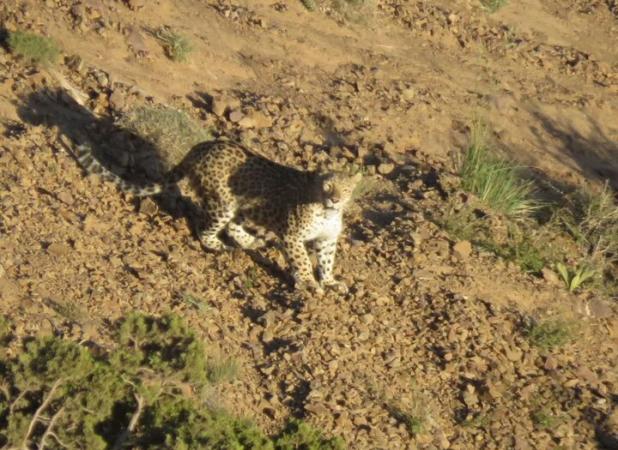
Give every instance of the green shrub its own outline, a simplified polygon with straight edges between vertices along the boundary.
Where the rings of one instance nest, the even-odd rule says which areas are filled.
[[[314,429],[304,422],[297,420],[291,420],[281,435],[275,441],[275,450],[341,450],[345,449],[345,443],[339,438],[326,438],[318,431]]]
[[[133,313],[119,327],[115,346],[108,354],[56,337],[35,338],[30,340],[17,358],[10,359],[0,356],[0,446],[12,448],[76,448],[99,449],[115,448],[238,449],[274,450],[279,449],[339,449],[338,440],[324,438],[306,424],[294,421],[274,441],[249,422],[234,418],[218,409],[209,408],[200,399],[202,390],[209,383],[208,362],[203,344],[181,319],[171,314],[158,318]]]
[[[145,140],[154,144],[163,155],[168,165],[172,167],[179,163],[193,146],[201,142],[212,140],[212,134],[192,119],[183,111],[165,107],[154,107],[144,106],[135,109],[122,117],[118,121],[118,125],[125,128]]]
[[[166,27],[162,27],[154,32],[154,36],[162,43],[167,56],[174,61],[179,62],[183,62],[187,60],[189,54],[192,50],[192,46],[189,40],[185,37],[177,33]]]
[[[60,50],[53,40],[49,38],[26,32],[20,31],[15,31],[8,34],[7,44],[12,53],[19,55],[33,63],[43,65],[50,65],[56,62],[60,54]]]

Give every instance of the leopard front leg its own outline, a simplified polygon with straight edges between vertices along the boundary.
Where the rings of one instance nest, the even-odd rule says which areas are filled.
[[[347,291],[347,288],[343,282],[335,280],[332,273],[334,265],[335,257],[337,246],[337,239],[322,239],[316,241],[316,247],[318,255],[318,273],[321,285],[325,287],[329,286],[338,288],[338,290]]]
[[[286,236],[284,239],[284,245],[286,256],[291,267],[295,283],[295,288],[303,288],[307,287],[319,293],[323,291],[320,285],[315,279],[313,272],[313,268],[303,239],[296,236]]]

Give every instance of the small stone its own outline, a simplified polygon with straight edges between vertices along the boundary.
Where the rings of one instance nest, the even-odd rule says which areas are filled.
[[[592,317],[600,319],[611,317],[613,313],[612,307],[608,302],[598,298],[594,298],[589,301],[588,305],[588,309]]]
[[[146,4],[146,0],[125,0],[125,2],[130,9],[134,11],[143,8]]]
[[[387,175],[391,173],[395,168],[395,165],[392,163],[382,163],[378,165],[377,171],[382,175]]]
[[[466,240],[458,241],[453,247],[453,251],[456,256],[460,259],[467,259],[470,255],[472,251],[472,246],[470,242]]]
[[[267,329],[263,332],[262,337],[262,341],[266,343],[273,341],[274,337],[273,333],[271,330]]]
[[[67,56],[65,59],[65,65],[72,70],[79,73],[82,73],[84,67],[84,63],[82,58],[78,55],[70,55],[72,56]]]
[[[365,324],[369,324],[373,322],[374,318],[372,314],[364,314],[361,318],[361,319]]]
[[[237,109],[234,110],[229,113],[229,120],[234,123],[239,123],[244,116],[241,110]]]
[[[153,215],[157,213],[158,209],[158,207],[155,201],[151,198],[147,197],[142,199],[139,206],[139,212],[143,214],[149,215]]]
[[[238,120],[238,125],[242,128],[254,128],[256,127],[256,123],[254,119],[250,116],[245,116]],[[235,121],[233,120],[232,119],[232,114],[230,114],[230,120]]]
[[[413,100],[416,96],[416,90],[412,88],[407,88],[402,91],[402,96],[405,100],[409,101]]]
[[[241,103],[238,99],[221,96],[217,97],[213,97],[211,105],[211,112],[219,117],[223,117],[227,111],[233,110],[241,107]]]
[[[58,199],[64,203],[68,205],[72,205],[74,203],[74,199],[70,192],[66,191],[63,191],[58,194]]]
[[[63,243],[51,243],[47,248],[47,250],[48,254],[56,256],[61,256],[65,255],[69,253],[71,249],[70,248],[67,244]]]
[[[555,272],[550,269],[546,267],[542,267],[541,272],[543,277],[549,284],[556,285],[560,284],[560,280],[558,276]]]
[[[554,370],[558,367],[558,363],[556,359],[550,355],[546,359],[544,365],[544,369],[547,370]]]
[[[125,93],[118,89],[115,89],[112,93],[109,98],[109,102],[111,107],[116,110],[119,111],[123,110],[126,106],[126,98]]]

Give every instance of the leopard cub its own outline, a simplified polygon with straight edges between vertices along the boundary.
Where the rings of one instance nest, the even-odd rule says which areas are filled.
[[[339,284],[332,275],[338,237],[343,229],[343,211],[352,198],[352,193],[361,178],[361,174],[323,173],[315,171],[302,171],[279,164],[255,153],[240,144],[225,139],[199,144],[192,149],[180,164],[167,174],[164,182],[140,186],[125,181],[102,166],[92,155],[89,147],[80,145],[77,159],[87,171],[99,173],[106,179],[116,182],[120,189],[138,196],[147,196],[163,192],[183,178],[187,178],[190,186],[201,203],[201,222],[198,234],[203,247],[212,250],[220,250],[226,248],[219,235],[224,231],[243,248],[253,248],[259,240],[245,229],[245,224],[276,233],[281,241],[295,280],[297,287],[308,287],[320,292],[323,287]],[[318,263],[316,280],[306,246],[310,241],[316,245]]]

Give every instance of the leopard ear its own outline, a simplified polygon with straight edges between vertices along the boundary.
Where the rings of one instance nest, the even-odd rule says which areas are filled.
[[[334,185],[332,181],[325,181],[323,185],[323,191],[326,193],[330,193],[333,191],[334,187]]]

